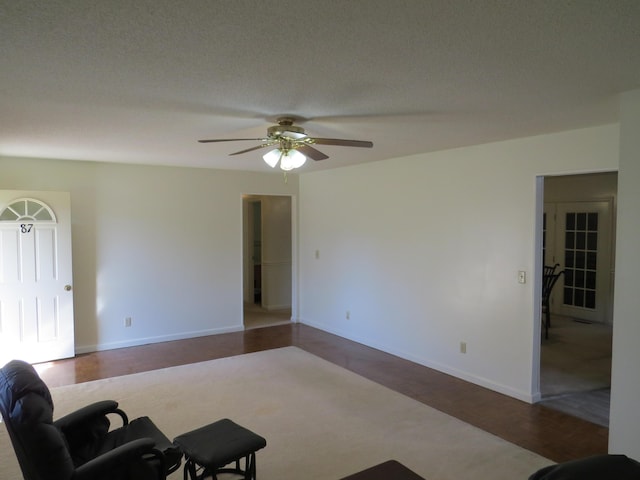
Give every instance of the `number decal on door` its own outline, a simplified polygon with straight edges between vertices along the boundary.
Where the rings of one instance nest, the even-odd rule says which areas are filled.
[[[30,233],[33,227],[33,224],[29,223],[31,224],[22,224],[20,225],[21,231],[21,233]]]

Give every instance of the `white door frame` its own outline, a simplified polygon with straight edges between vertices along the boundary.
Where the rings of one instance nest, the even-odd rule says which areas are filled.
[[[65,192],[12,191],[3,189],[0,193],[0,212],[3,216],[0,222],[0,282],[2,289],[0,300],[0,360],[20,359],[33,363],[37,363],[75,356],[72,272],[70,194]]]

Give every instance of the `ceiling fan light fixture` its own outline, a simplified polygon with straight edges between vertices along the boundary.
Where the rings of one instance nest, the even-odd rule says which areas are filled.
[[[363,147],[372,148],[374,144],[370,141],[311,137],[307,135],[302,127],[293,125],[295,118],[286,116],[278,118],[278,124],[267,128],[267,136],[263,138],[249,138],[211,139],[197,140],[201,143],[209,143],[235,141],[258,141],[262,144],[231,153],[229,155],[237,155],[247,153],[267,147],[278,146],[262,156],[264,160],[272,169],[280,162],[280,168],[286,172],[303,166],[308,158],[318,161],[330,158],[315,148],[315,145],[329,145],[347,147]]]
[[[294,149],[284,151],[280,149],[275,149],[270,151],[263,156],[264,161],[271,167],[274,168],[280,160],[280,168],[285,171],[289,171],[302,166],[306,161],[306,156]]]
[[[293,169],[301,167],[306,161],[306,156],[294,149],[286,152],[282,157],[280,164],[280,168],[285,171],[289,171]]]
[[[262,156],[264,160],[271,168],[275,168],[282,155],[281,151],[278,149],[273,149]]]

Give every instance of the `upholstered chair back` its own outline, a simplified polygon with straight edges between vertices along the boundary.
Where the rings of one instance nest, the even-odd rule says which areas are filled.
[[[63,435],[53,422],[53,403],[49,389],[29,363],[13,360],[0,369],[0,410],[24,476],[25,480],[68,480],[73,476],[75,468]]]

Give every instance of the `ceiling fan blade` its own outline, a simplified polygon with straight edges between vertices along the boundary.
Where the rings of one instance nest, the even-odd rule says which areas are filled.
[[[263,148],[272,146],[276,143],[271,142],[270,143],[266,143],[253,147],[243,150],[229,154],[230,155],[236,155],[245,153],[257,150]]]
[[[303,145],[298,147],[297,146],[297,150],[304,154],[306,156],[316,161],[325,159],[329,158],[328,156],[316,149],[308,145]]]
[[[353,147],[359,147],[372,148],[374,144],[370,141],[350,140],[341,139],[319,138],[310,138],[311,142],[315,144],[326,145],[348,146]]]
[[[212,139],[198,140],[199,143],[209,143],[219,142],[240,141],[265,141],[265,139],[263,138],[244,138],[240,139]]]

